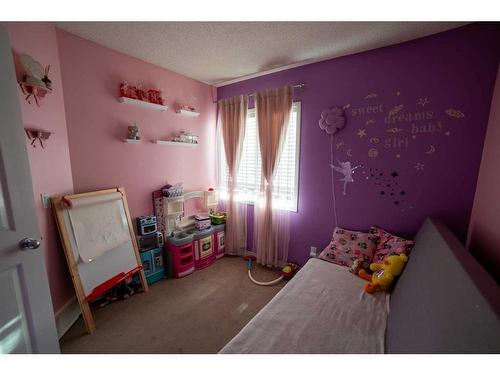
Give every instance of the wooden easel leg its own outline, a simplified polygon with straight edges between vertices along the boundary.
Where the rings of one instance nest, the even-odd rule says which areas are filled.
[[[142,287],[144,292],[148,292],[149,291],[149,287],[147,281],[144,270],[141,269],[139,272],[139,275]]]
[[[96,331],[96,327],[91,310],[89,303],[86,301],[80,303],[81,310],[87,332],[90,334]]]

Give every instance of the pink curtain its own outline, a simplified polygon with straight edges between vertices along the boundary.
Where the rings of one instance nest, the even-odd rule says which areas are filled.
[[[288,211],[284,211],[273,208],[273,180],[282,151],[292,106],[293,90],[292,85],[255,93],[255,103],[259,142],[262,165],[262,178],[259,199],[254,208],[254,246],[257,253],[257,259],[258,263],[268,266],[280,267],[287,260],[289,239],[289,224]]]
[[[230,98],[219,101],[219,123],[223,141],[226,160],[229,170],[228,199],[226,207],[227,213],[226,232],[225,243],[226,253],[234,255],[244,255],[246,248],[246,205],[237,201],[236,178],[241,158],[245,133],[245,124],[247,115],[248,103],[248,96],[241,96]]]

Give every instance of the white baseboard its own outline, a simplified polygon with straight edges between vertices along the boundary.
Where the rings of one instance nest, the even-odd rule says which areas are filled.
[[[80,307],[78,302],[76,296],[71,299],[63,306],[56,312],[55,317],[57,331],[59,340],[63,336],[76,321],[79,317],[81,313]]]

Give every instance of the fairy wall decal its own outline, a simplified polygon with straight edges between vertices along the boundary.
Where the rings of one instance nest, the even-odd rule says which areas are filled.
[[[361,165],[358,165],[354,167],[352,167],[350,161],[342,162],[340,160],[336,160],[340,166],[330,164],[331,168],[332,168],[336,171],[343,174],[343,178],[339,180],[344,182],[343,193],[343,195],[346,195],[346,191],[347,185],[349,183],[355,182],[352,176],[354,172],[356,169],[361,167]]]

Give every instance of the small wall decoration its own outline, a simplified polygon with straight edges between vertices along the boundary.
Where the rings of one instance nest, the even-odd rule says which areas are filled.
[[[136,124],[132,124],[134,125],[128,126],[128,132],[127,139],[132,140],[140,140],[139,129],[137,125]]]
[[[449,108],[444,112],[448,115],[455,118],[462,118],[466,116],[461,112],[462,111],[456,109]]]
[[[26,128],[25,131],[28,138],[32,142],[29,144],[35,148],[36,148],[36,142],[38,141],[41,147],[45,149],[43,142],[49,139],[49,138],[52,133],[48,131],[42,130],[40,129]]]
[[[48,93],[52,91],[52,83],[48,76],[50,69],[50,65],[48,65],[44,68],[39,62],[35,60],[29,55],[24,54],[19,57],[25,73],[21,82],[19,82],[22,92],[26,95],[25,100],[31,104],[30,99],[33,97],[37,106],[40,106],[39,101],[42,98]]]
[[[130,85],[126,80],[120,84],[119,92],[121,97],[125,97],[129,98],[148,102],[161,105],[164,105],[164,99],[160,90],[154,89],[149,89],[147,90],[143,89],[141,84],[137,85],[138,86]]]
[[[319,121],[319,127],[323,130],[328,134],[334,134],[345,126],[345,119],[344,114],[342,109],[337,107],[326,109],[321,112],[321,117]]]
[[[360,165],[356,166],[357,167],[352,167],[350,161],[342,162],[338,160],[337,162],[341,166],[337,166],[332,164],[330,165],[332,169],[338,172],[343,174],[343,178],[340,179],[340,181],[344,182],[343,191],[343,195],[346,195],[346,190],[348,182],[349,183],[355,182],[352,176],[355,170],[361,167]]]

